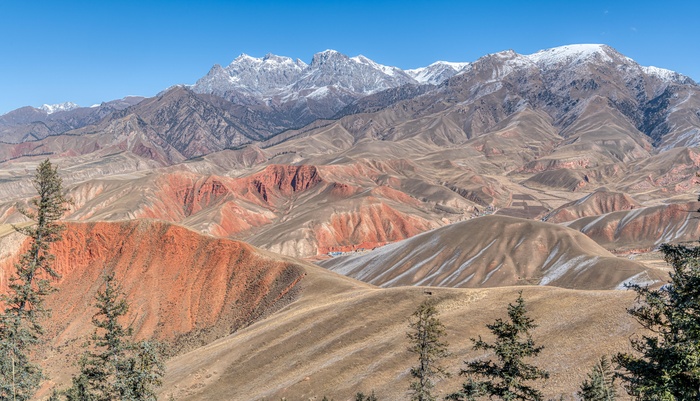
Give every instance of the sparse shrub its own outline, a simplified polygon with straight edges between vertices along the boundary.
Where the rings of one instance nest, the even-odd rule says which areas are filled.
[[[377,396],[376,398],[374,390],[373,390],[370,395],[366,396],[361,392],[359,392],[356,394],[355,401],[377,401]]]

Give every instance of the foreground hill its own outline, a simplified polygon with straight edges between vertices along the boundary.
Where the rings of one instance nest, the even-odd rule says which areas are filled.
[[[192,400],[308,399],[325,395],[348,400],[358,391],[374,391],[383,399],[404,399],[414,358],[407,353],[405,335],[410,314],[425,297],[436,297],[441,320],[446,324],[451,354],[444,365],[456,374],[463,360],[481,356],[472,352],[470,338],[480,335],[490,338],[484,325],[506,315],[505,307],[523,290],[527,305],[539,326],[533,333],[536,342],[547,347],[535,362],[552,373],[543,390],[547,396],[573,393],[598,356],[628,349],[628,338],[638,327],[624,311],[634,301],[634,294],[626,291],[577,291],[546,287],[511,287],[484,289],[460,289],[407,287],[382,289],[336,274],[323,268],[270,255],[242,243],[202,236],[178,226],[152,221],[69,224],[63,241],[54,245],[61,279],[57,284],[59,291],[47,300],[55,315],[46,323],[51,345],[41,352],[41,360],[50,378],[43,391],[45,395],[52,386],[65,387],[84,338],[92,331],[90,305],[103,271],[115,271],[132,306],[127,320],[133,324],[138,338],[155,338],[166,342],[177,356],[168,361],[161,399]],[[2,252],[21,247],[22,239],[13,234],[2,237]],[[456,376],[438,383],[440,394],[457,389],[462,378]],[[4,254],[3,278],[12,258]]]
[[[471,338],[481,335],[488,341],[493,340],[484,325],[498,318],[506,318],[506,305],[517,298],[518,291],[522,289],[527,306],[539,327],[533,333],[535,343],[545,345],[545,351],[533,362],[550,371],[551,376],[544,386],[545,396],[558,398],[560,394],[573,395],[595,361],[602,355],[628,349],[629,338],[639,326],[624,312],[634,301],[634,294],[626,291],[576,291],[545,287],[474,289],[429,288],[432,295],[427,295],[424,288],[406,287],[387,289],[353,288],[333,273],[317,267],[304,267],[307,275],[302,284],[304,289],[299,299],[273,316],[209,345],[168,361],[162,398],[172,397],[177,400],[294,400],[321,399],[324,395],[339,400],[350,400],[359,390],[366,394],[374,390],[379,398],[390,400],[406,399],[410,379],[408,372],[415,359],[407,350],[406,334],[409,316],[426,297],[437,298],[441,321],[446,325],[451,356],[443,363],[454,376],[436,383],[437,393],[440,397],[459,388],[463,378],[457,375],[463,361],[484,356],[471,350]]]
[[[50,346],[44,354],[48,375],[58,383],[64,383],[83,342],[92,331],[91,319],[94,312],[91,305],[106,273],[114,272],[131,306],[126,319],[131,324],[137,339],[150,338],[166,342],[171,353],[178,353],[204,345],[269,315],[295,299],[299,294],[305,272],[298,263],[265,253],[244,243],[204,236],[182,227],[162,222],[142,220],[112,223],[68,224],[62,240],[52,245],[52,251],[56,255],[55,268],[62,278],[54,284],[58,291],[48,297],[47,304],[55,312],[46,325]],[[0,292],[5,293],[12,265],[24,240],[17,235],[6,235],[2,240],[3,257],[0,267]]]
[[[409,239],[391,244],[367,253],[336,257],[320,262],[321,266],[372,284],[387,287],[406,285],[420,285],[450,287],[488,287],[529,284],[550,285],[568,288],[587,289],[608,289],[623,288],[625,282],[651,283],[658,280],[662,274],[631,261],[614,256],[582,233],[557,225],[503,216],[486,216],[454,224],[415,236]]]

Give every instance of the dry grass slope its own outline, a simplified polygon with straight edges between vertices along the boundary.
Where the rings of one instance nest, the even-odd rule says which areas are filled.
[[[528,308],[539,326],[533,333],[535,341],[547,347],[534,362],[550,371],[552,377],[543,385],[546,396],[573,393],[593,362],[602,355],[628,349],[628,337],[636,331],[637,325],[624,312],[633,301],[635,294],[625,291],[581,291],[544,287],[516,287],[485,289],[457,289],[405,287],[386,289],[363,287],[335,274],[316,267],[307,267],[302,297],[270,318],[259,322],[228,337],[169,361],[162,396],[182,400],[277,400],[283,397],[289,400],[320,400],[324,394],[337,400],[350,400],[357,391],[370,392],[373,388],[380,398],[390,400],[406,399],[409,380],[408,371],[415,359],[407,350],[406,334],[408,318],[422,300],[429,296],[437,299],[440,318],[446,326],[452,354],[444,363],[456,375],[463,361],[484,356],[471,350],[471,338],[481,335],[490,339],[485,324],[506,316],[506,305],[516,299],[518,291],[523,290]],[[459,388],[462,378],[455,376],[436,384],[441,395]]]

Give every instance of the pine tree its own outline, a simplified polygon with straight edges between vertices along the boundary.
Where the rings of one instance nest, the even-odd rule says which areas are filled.
[[[529,332],[536,327],[534,320],[527,316],[524,301],[521,290],[515,304],[508,304],[509,323],[498,318],[495,323],[486,326],[496,337],[495,343],[488,343],[481,338],[473,339],[473,349],[491,351],[495,354],[496,361],[487,360],[465,361],[466,367],[459,373],[468,377],[461,391],[447,397],[452,400],[474,400],[482,396],[510,401],[515,400],[542,400],[541,392],[527,384],[527,382],[549,378],[548,372],[525,362],[525,358],[537,356],[544,347],[536,346]]]
[[[637,285],[629,285],[637,294],[637,304],[627,311],[650,333],[631,340],[631,345],[640,354],[618,353],[614,359],[625,371],[617,375],[622,379],[629,394],[640,400],[695,400],[700,398],[700,247],[689,248],[684,246],[664,244],[660,248],[672,269],[669,282],[658,289]]]
[[[356,401],[376,401],[378,400],[375,394],[374,390],[373,390],[370,395],[366,396],[361,392],[356,393],[355,400]]]
[[[602,356],[600,360],[596,363],[588,375],[588,379],[583,382],[578,394],[582,401],[615,401],[617,396],[614,384],[614,372],[611,366],[610,362],[606,356]]]
[[[73,378],[73,385],[65,393],[67,400],[72,401],[84,400],[91,401],[115,401],[156,400],[155,390],[160,386],[164,368],[160,358],[161,352],[155,344],[143,341],[133,344],[130,339],[132,332],[131,327],[125,327],[119,322],[128,311],[129,305],[123,297],[121,286],[115,282],[114,273],[106,275],[104,291],[97,291],[95,306],[98,310],[92,321],[96,329],[88,346],[92,348],[86,351],[79,362],[80,374]]]
[[[57,170],[48,159],[38,165],[32,182],[39,196],[30,201],[31,209],[18,208],[21,213],[37,223],[26,227],[14,227],[14,229],[30,238],[29,248],[15,265],[15,274],[10,278],[9,293],[2,296],[3,311],[0,317],[0,399],[10,399],[18,401],[30,399],[38,387],[43,376],[40,368],[30,360],[30,353],[40,344],[43,331],[40,319],[50,314],[44,306],[44,298],[53,291],[50,280],[59,277],[52,265],[54,257],[49,250],[50,244],[60,240],[63,227],[57,222],[67,210],[68,200],[64,197],[61,179],[58,175]]]
[[[148,401],[157,399],[156,393],[156,389],[162,385],[162,378],[164,374],[164,367],[161,356],[164,352],[157,342],[141,341],[131,346],[135,354],[128,360],[127,369],[126,382],[130,399]]]
[[[409,326],[411,330],[406,334],[411,344],[409,351],[418,355],[418,365],[411,368],[410,374],[416,380],[412,382],[410,387],[412,395],[411,399],[415,401],[431,401],[436,399],[431,392],[434,385],[432,379],[449,375],[439,364],[440,359],[448,356],[447,343],[442,339],[446,335],[444,326],[437,317],[438,312],[433,301],[429,299],[421,303],[413,314]]]

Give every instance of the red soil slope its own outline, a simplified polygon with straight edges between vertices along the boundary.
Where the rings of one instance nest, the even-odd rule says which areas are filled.
[[[697,211],[700,207],[700,202],[691,202],[640,208],[627,211],[620,211],[598,216],[585,217],[565,224],[566,225],[585,234],[607,249],[619,252],[634,251],[646,251],[666,242],[681,242],[696,241],[700,235],[700,228]]]
[[[253,247],[240,242],[204,236],[182,227],[162,222],[145,220],[113,223],[69,223],[61,241],[52,245],[52,251],[56,256],[55,265],[62,278],[54,284],[59,291],[49,297],[47,304],[53,311],[53,316],[48,323],[48,335],[55,349],[82,342],[76,340],[90,333],[95,293],[100,287],[105,272],[114,272],[132,306],[124,322],[131,322],[136,338],[153,338],[168,342],[173,352],[192,348],[233,332],[280,308],[295,298],[299,290],[298,282],[305,276],[301,267],[288,261],[264,255]],[[2,261],[0,268],[5,274],[0,274],[0,292],[7,289],[7,274],[12,267],[15,257]]]
[[[552,223],[559,223],[569,221],[588,216],[600,215],[616,211],[629,210],[641,207],[642,205],[627,194],[616,192],[609,192],[605,190],[599,190],[582,198],[564,205],[556,209],[543,218],[543,220]]]

